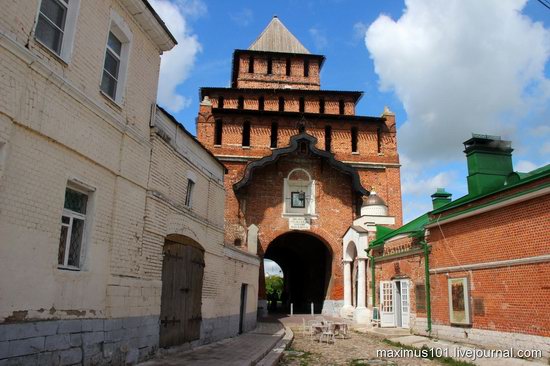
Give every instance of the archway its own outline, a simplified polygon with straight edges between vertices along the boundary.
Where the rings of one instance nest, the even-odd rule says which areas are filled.
[[[313,301],[315,314],[321,312],[330,282],[331,274],[332,253],[324,242],[312,235],[304,232],[292,231],[279,236],[270,243],[265,253],[264,258],[273,260],[281,267],[284,273],[284,288],[282,297],[283,309],[288,310],[292,302],[295,313],[309,313]]]
[[[185,236],[179,235],[168,235],[165,239],[163,250],[162,285],[160,324],[160,335],[159,342],[161,347],[168,347],[192,341],[200,338],[202,289],[204,269],[204,250],[197,242]]]

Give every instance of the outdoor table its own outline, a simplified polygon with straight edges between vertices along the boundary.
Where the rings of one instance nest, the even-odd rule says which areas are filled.
[[[343,339],[346,339],[348,334],[348,324],[344,322],[335,322],[334,325],[334,330],[337,335],[341,335]]]

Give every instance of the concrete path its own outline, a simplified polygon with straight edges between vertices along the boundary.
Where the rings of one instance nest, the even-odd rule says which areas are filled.
[[[255,365],[261,360],[272,350],[285,334],[283,326],[277,321],[259,322],[255,330],[235,337],[198,347],[192,350],[182,350],[172,349],[162,352],[155,358],[139,365],[143,366],[177,365],[210,366],[240,366]]]

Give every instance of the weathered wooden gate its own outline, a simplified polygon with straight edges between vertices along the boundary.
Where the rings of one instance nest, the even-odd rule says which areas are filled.
[[[199,339],[200,335],[201,315],[201,301],[204,266],[204,252],[195,246],[172,241],[167,239],[163,248],[162,290],[160,324],[160,347],[167,347],[177,345],[194,340]]]

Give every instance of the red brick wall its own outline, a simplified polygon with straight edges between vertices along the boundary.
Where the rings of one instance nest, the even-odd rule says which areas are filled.
[[[406,278],[410,280],[410,298],[411,314],[415,313],[423,317],[427,316],[424,310],[418,311],[416,305],[416,293],[415,288],[417,284],[425,285],[425,276],[424,253],[410,255],[396,259],[377,262],[375,259],[376,299],[376,306],[380,305],[380,281],[390,281],[397,278]],[[398,247],[402,245],[411,245],[413,239],[408,238],[397,239],[386,244],[386,248],[393,247]],[[370,296],[372,296],[372,281],[368,285]],[[413,248],[418,248],[418,246],[413,246]]]
[[[429,242],[432,246],[430,265],[432,269],[445,267],[505,260],[548,254],[550,250],[550,195],[530,200],[446,224],[442,224],[440,228],[431,228]],[[549,336],[550,330],[550,263],[545,263],[449,273],[449,277],[468,277],[470,281],[470,301],[472,324],[475,328]],[[431,275],[433,320],[435,324],[449,324],[447,274]],[[485,315],[475,315],[473,311],[473,302],[474,298],[483,299],[485,311]]]
[[[313,90],[319,90],[320,86],[319,61],[315,59],[310,59],[309,64],[309,77],[304,77],[304,57],[296,56],[291,57],[291,75],[286,77],[286,56],[282,57],[270,56],[272,59],[272,74],[267,75],[267,63],[268,55],[254,55],[254,73],[249,73],[249,54],[240,54],[239,59],[234,62],[239,62],[239,67],[237,77],[237,88],[282,88],[287,85],[300,89]]]

